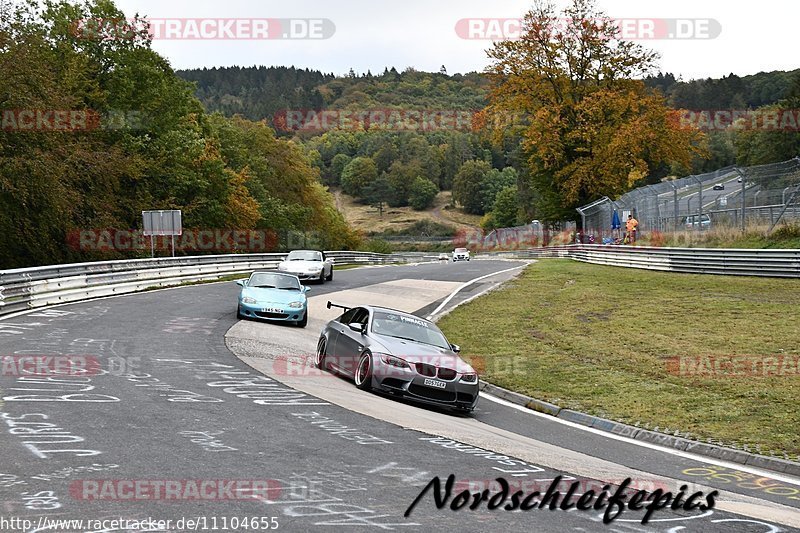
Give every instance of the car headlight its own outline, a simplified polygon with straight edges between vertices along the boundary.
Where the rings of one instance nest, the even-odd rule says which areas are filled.
[[[477,373],[466,373],[461,375],[461,381],[467,383],[475,383],[479,380],[478,379]]]
[[[398,357],[386,354],[382,354],[381,359],[385,364],[399,368],[410,368],[409,364],[404,360]]]
[[[254,298],[250,297],[245,297],[242,299],[242,303],[249,304],[256,304],[257,302],[258,301]]]
[[[309,271],[313,272],[317,272],[321,271],[323,267],[321,266],[315,266],[317,265],[309,267]]]
[[[301,301],[296,301],[288,304],[288,307],[293,308],[302,308],[303,304],[303,302]]]
[[[287,268],[287,266],[283,264],[279,264],[278,266],[278,270],[283,271],[285,271]]]

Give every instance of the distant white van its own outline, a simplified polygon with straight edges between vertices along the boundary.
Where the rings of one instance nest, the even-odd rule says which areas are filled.
[[[698,228],[698,215],[693,215],[684,217],[683,222],[684,226],[688,229],[694,229]],[[711,224],[711,220],[709,214],[702,214],[700,221],[700,225],[702,229],[706,229],[710,228]]]
[[[465,260],[466,261],[470,261],[470,253],[468,249],[464,248],[456,248],[452,254],[452,258],[453,262]]]

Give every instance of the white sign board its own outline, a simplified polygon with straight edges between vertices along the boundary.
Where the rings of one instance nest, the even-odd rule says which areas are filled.
[[[182,235],[182,229],[181,210],[154,210],[152,211],[142,211],[143,223],[143,235],[148,236],[171,235]]]

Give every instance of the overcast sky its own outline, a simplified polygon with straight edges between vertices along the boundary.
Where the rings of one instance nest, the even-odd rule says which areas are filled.
[[[152,46],[177,68],[241,65],[291,65],[344,75],[351,67],[357,72],[382,72],[385,66],[435,71],[444,64],[450,73],[483,70],[487,63],[485,51],[492,41],[461,38],[456,31],[456,23],[462,19],[485,18],[519,18],[531,6],[531,1],[518,0],[224,0],[115,0],[128,17],[137,12],[154,19],[196,18],[278,18],[329,19],[336,27],[331,38],[320,40],[271,39],[267,40],[197,40],[157,39]],[[718,22],[721,32],[714,38],[680,39],[644,39],[637,41],[661,54],[660,69],[689,79],[721,76],[732,72],[743,75],[775,70],[792,70],[800,67],[796,37],[800,12],[800,3],[790,0],[762,0],[755,2],[676,0],[658,3],[632,0],[598,0],[598,6],[610,16],[619,19],[691,19],[702,36],[704,20],[713,19],[710,32]],[[680,27],[688,32],[689,22]]]

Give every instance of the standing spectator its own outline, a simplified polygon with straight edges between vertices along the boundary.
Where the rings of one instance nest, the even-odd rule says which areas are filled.
[[[629,240],[631,244],[635,243],[636,239],[636,235],[639,222],[631,215],[628,215],[628,218],[626,222],[626,228],[628,235]]]

